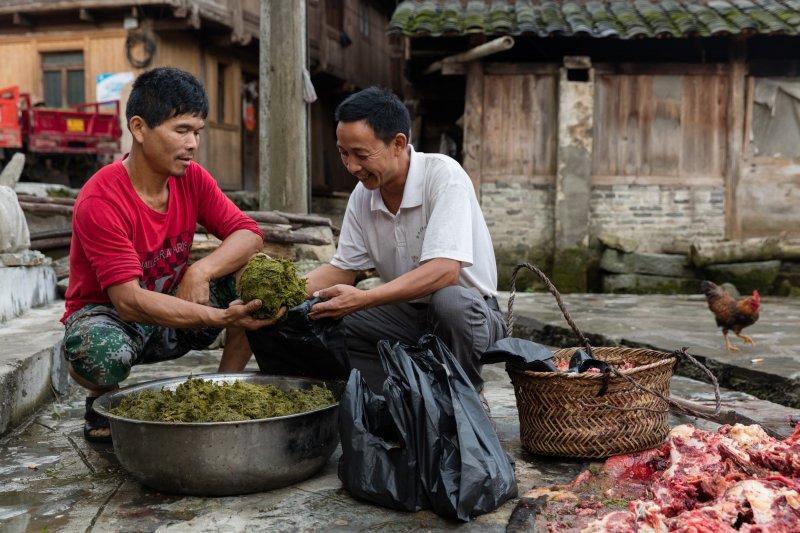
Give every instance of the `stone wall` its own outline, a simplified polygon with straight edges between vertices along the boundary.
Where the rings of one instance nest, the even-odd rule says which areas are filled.
[[[481,184],[481,207],[494,244],[498,273],[498,289],[509,290],[511,276],[515,265],[520,262],[530,262],[547,269],[552,258],[554,231],[554,190],[552,186],[517,182],[513,183],[491,182]],[[525,288],[535,281],[532,277],[527,276],[520,280],[519,288]]]
[[[697,239],[723,239],[725,234],[724,193],[723,187],[677,187],[658,185],[641,186],[633,185],[615,185],[611,186],[593,187],[591,197],[590,234],[594,237],[604,234],[628,235],[640,242],[639,252],[659,252],[676,240],[691,241]]]
[[[553,208],[554,194],[551,186],[522,183],[511,183],[496,182],[481,184],[481,207],[494,243],[496,247],[509,247],[550,244],[553,236]]]

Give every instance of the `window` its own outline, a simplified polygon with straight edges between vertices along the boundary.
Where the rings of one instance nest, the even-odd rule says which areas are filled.
[[[42,53],[43,89],[45,104],[49,107],[67,107],[85,102],[84,60],[83,52]]]
[[[217,72],[217,93],[216,98],[217,118],[217,122],[222,123],[228,123],[226,109],[226,86],[228,66],[223,63],[218,63]]]

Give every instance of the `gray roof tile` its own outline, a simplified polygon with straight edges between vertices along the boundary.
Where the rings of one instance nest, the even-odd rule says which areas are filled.
[[[781,34],[796,35],[800,33],[800,0],[708,0],[704,1],[648,0],[404,0],[397,6],[389,25],[389,32],[413,37],[463,35],[475,33],[490,35],[583,36],[599,38],[609,37],[627,39],[647,37],[677,37],[749,34]]]

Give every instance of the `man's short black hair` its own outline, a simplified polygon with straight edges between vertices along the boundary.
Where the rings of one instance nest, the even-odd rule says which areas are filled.
[[[155,128],[171,118],[180,115],[188,114],[205,119],[208,115],[209,105],[206,93],[202,85],[197,78],[190,73],[180,69],[169,67],[159,67],[142,73],[133,83],[132,90],[127,103],[126,116],[128,124],[133,116],[141,116],[149,128]]]
[[[397,96],[388,89],[377,86],[373,86],[348,96],[337,108],[335,114],[335,121],[340,122],[353,122],[364,121],[373,129],[375,136],[387,144],[399,133],[404,134],[410,141],[410,116],[408,110]]]

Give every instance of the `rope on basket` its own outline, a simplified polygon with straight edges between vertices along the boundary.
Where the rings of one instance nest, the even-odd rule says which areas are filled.
[[[516,279],[520,270],[526,268],[536,273],[554,297],[564,317],[578,338],[580,342],[587,350],[589,356],[593,357],[591,345],[587,339],[575,324],[563,303],[559,292],[556,288],[543,272],[533,265],[529,263],[518,263],[512,274],[510,295],[508,303],[508,313],[506,334],[510,337],[513,331],[513,327],[515,320],[513,313],[513,306],[516,294]]]
[[[696,417],[703,417],[702,414],[686,406],[680,404],[674,401],[660,393],[647,387],[641,385],[631,378],[623,373],[613,366],[609,365],[610,371],[616,375],[624,379],[639,389],[655,396],[684,413]],[[714,414],[718,415],[721,409],[721,400],[718,382],[715,376],[707,368],[686,352],[687,347],[682,347],[681,349],[673,351],[670,355],[679,359],[684,358],[688,360],[703,371],[710,379],[714,388],[715,400],[715,409]],[[669,411],[657,410],[643,407],[625,408],[609,405],[608,408],[616,410],[625,411],[642,410],[660,413]]]
[[[566,309],[559,292],[546,275],[535,266],[529,263],[518,263],[512,273],[510,294],[508,304],[508,313],[506,335],[512,336],[514,322],[513,307],[516,294],[516,279],[521,269],[525,268],[535,272],[554,297],[565,319],[578,338],[580,343],[586,348],[589,356],[593,357],[591,345],[588,340],[579,329]],[[673,352],[669,356],[678,359],[683,358],[702,370],[709,379],[714,387],[715,403],[714,415],[718,415],[721,409],[721,401],[718,381],[711,371],[687,352],[687,346]],[[651,389],[640,384],[613,366],[609,365],[610,372],[624,379],[639,389],[653,395],[682,412],[694,417],[703,417],[697,411],[673,401],[657,391]],[[632,411],[641,410],[662,413],[666,411],[642,407],[625,408],[610,405],[606,408],[622,411]],[[602,396],[608,385],[608,373],[605,374],[603,386],[598,396]]]

